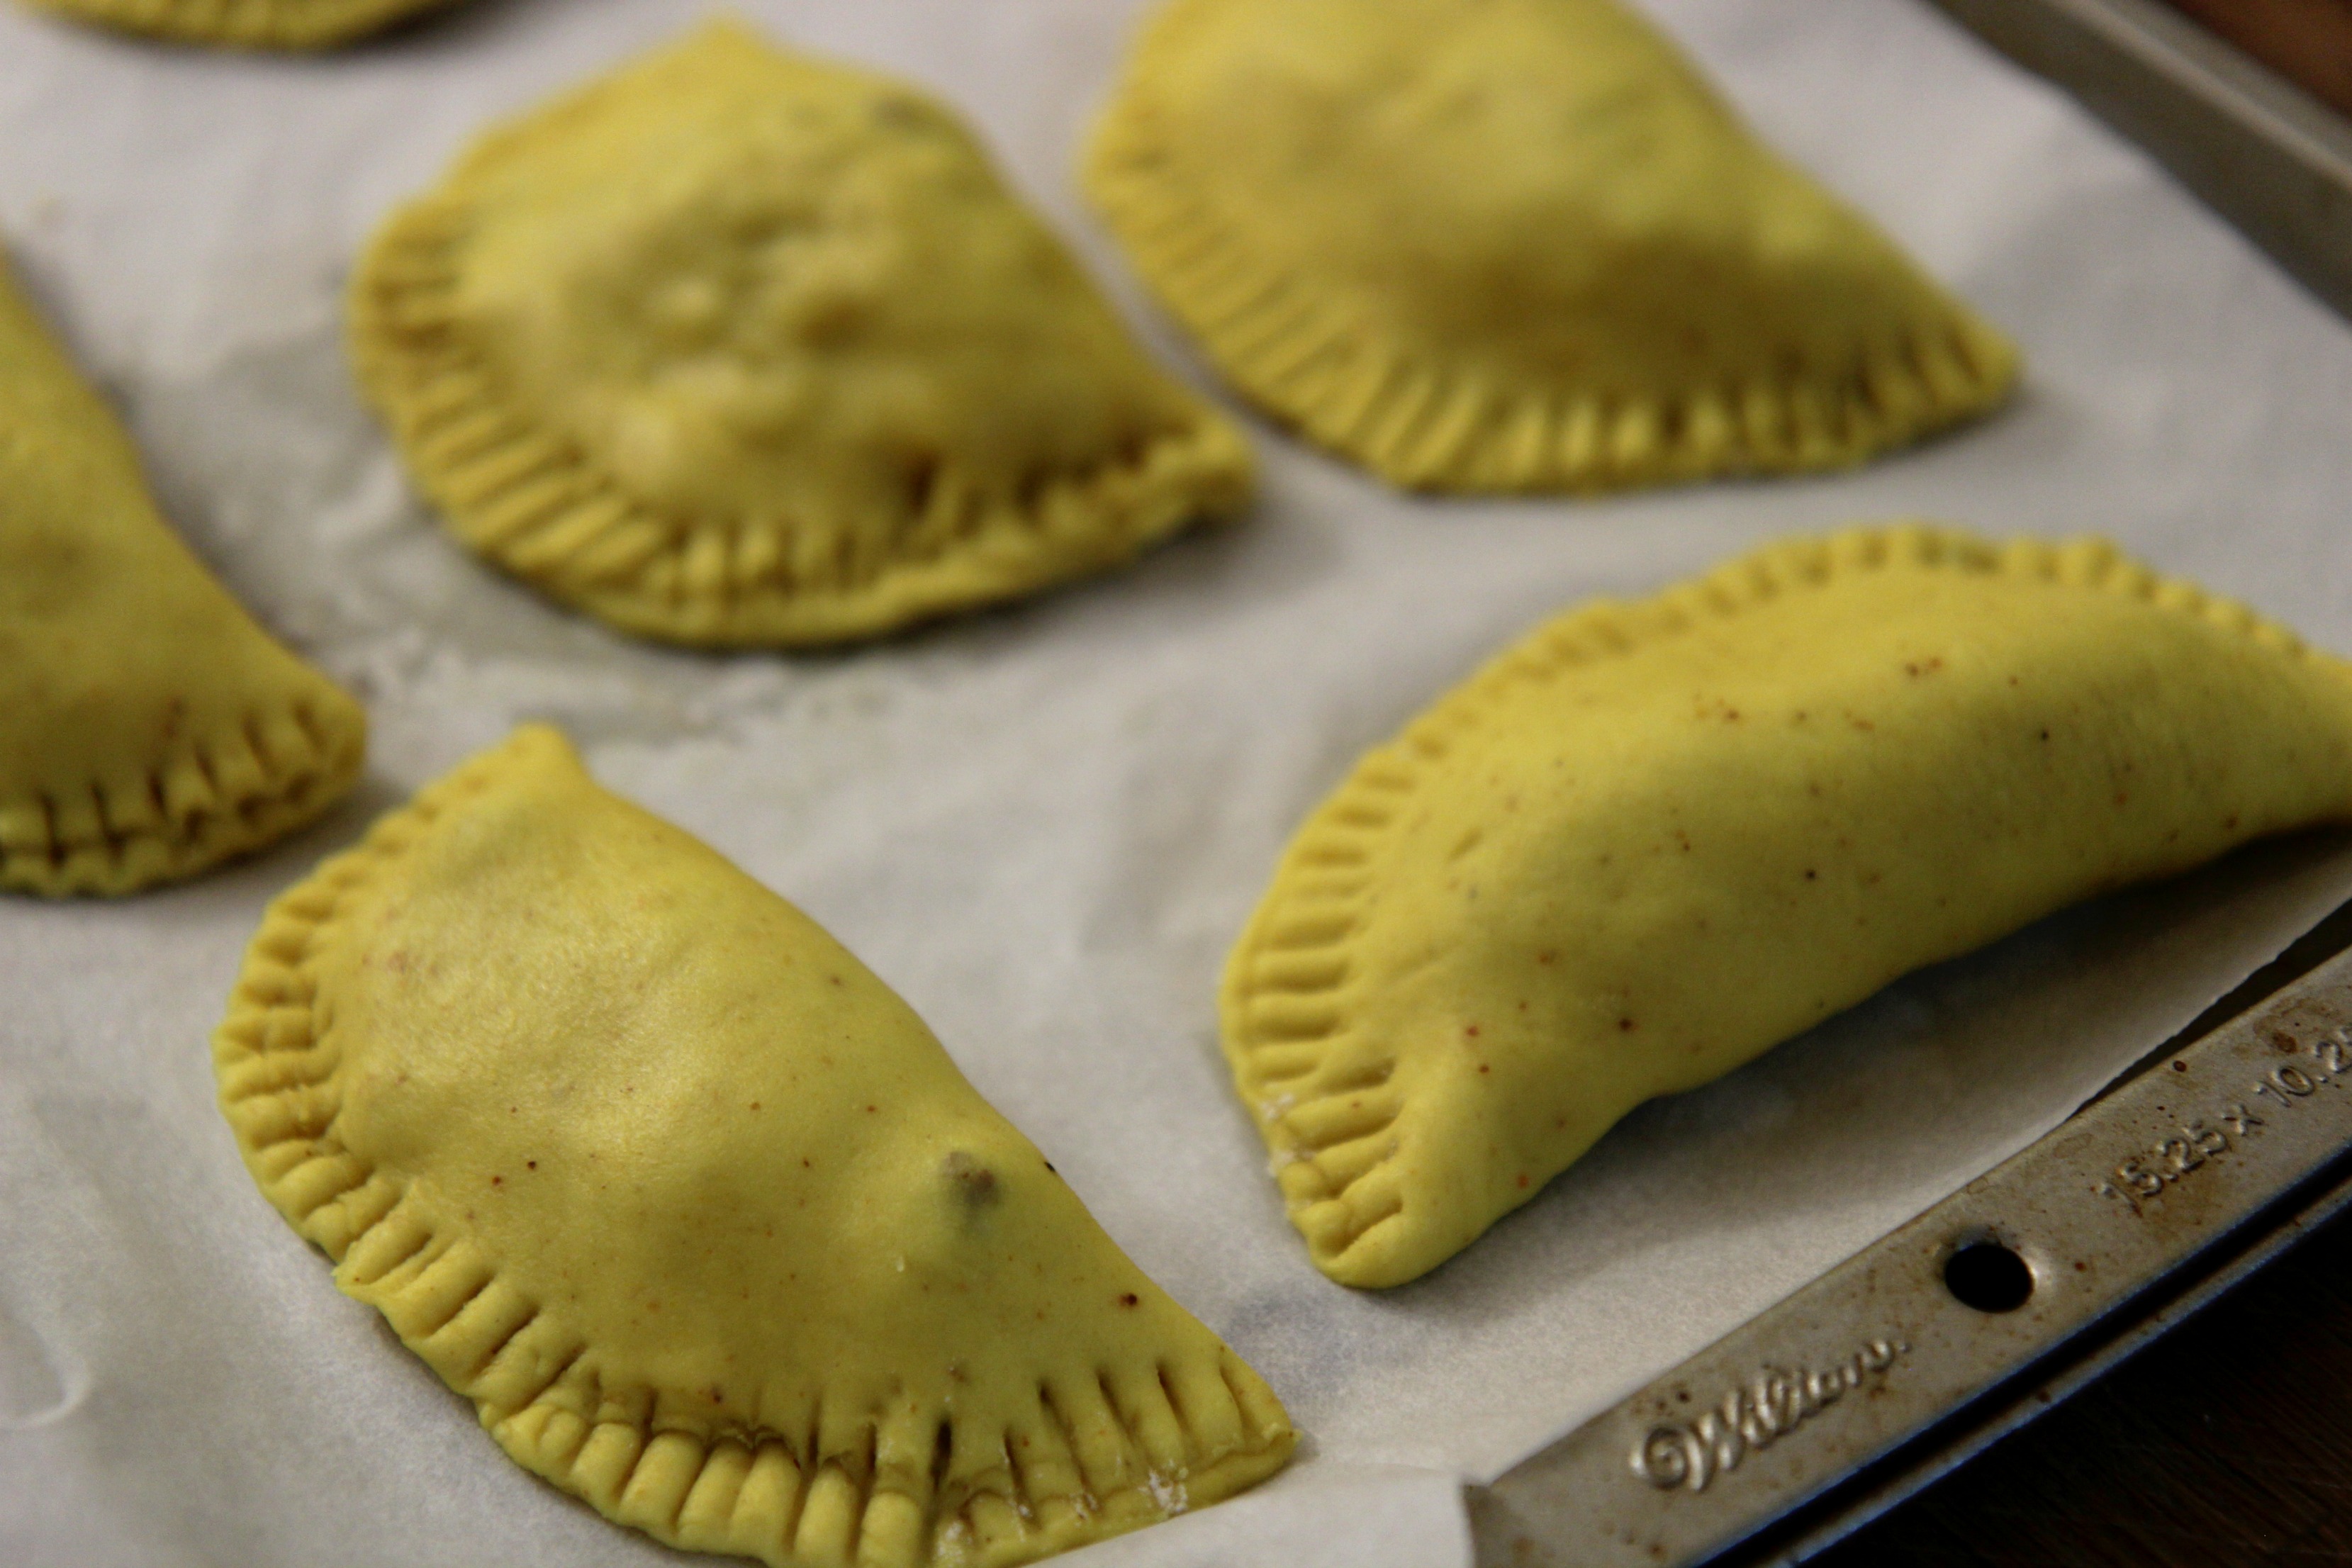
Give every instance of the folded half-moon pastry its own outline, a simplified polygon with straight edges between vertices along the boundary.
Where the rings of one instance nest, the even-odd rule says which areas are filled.
[[[192,874],[280,837],[320,815],[354,782],[364,754],[365,718],[357,702],[263,632],[188,551],[157,511],[127,432],[48,333],[0,258],[0,889],[49,895],[120,894]]]
[[[1092,141],[1085,183],[1144,279],[1244,395],[1319,443],[1404,486],[1447,490],[1589,490],[1718,475],[1843,467],[1988,410],[2009,393],[2018,358],[2002,336],[1936,286],[1868,222],[1759,142],[1671,44],[1616,0],[1170,0],[1147,26]]]
[[[555,731],[528,727],[433,785],[271,908],[214,1046],[224,1109],[269,1201],[336,1261],[338,1286],[376,1307],[523,1467],[668,1543],[810,1567],[1018,1563],[1229,1496],[1282,1467],[1296,1436],[1261,1379],[1126,1258],[1033,1145],[979,1098],[913,1012],[814,922],[688,836],[597,788]]]
[[[923,618],[1014,596],[1119,563],[1193,520],[1236,510],[1254,485],[1252,456],[1234,426],[1150,364],[1062,246],[1005,188],[973,137],[941,106],[901,83],[777,50],[740,24],[719,21],[483,139],[438,188],[394,217],[368,250],[352,289],[351,342],[359,371],[423,487],[463,541],[559,599],[646,636],[705,644],[814,644],[870,636]]]
[[[1223,994],[1223,1042],[1239,1088],[1276,1155],[1280,1189],[1318,1268],[1349,1285],[1393,1286],[1437,1266],[1534,1194],[1642,1100],[1704,1084],[1918,966],[1959,954],[2099,891],[2183,870],[2255,837],[2352,816],[2352,667],[2187,584],[2160,580],[2100,542],[1990,543],[1956,532],[1909,525],[1771,547],[1641,604],[1585,605],[1537,629],[1367,757],[1300,830],[1228,963]]]
[[[343,44],[411,16],[453,4],[455,0],[30,0],[31,4],[86,22],[181,42],[255,48],[318,49]]]

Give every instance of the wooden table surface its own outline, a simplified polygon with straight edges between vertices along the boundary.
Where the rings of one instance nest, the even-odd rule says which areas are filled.
[[[2168,0],[2171,5],[2340,111],[2352,115],[2352,0]]]

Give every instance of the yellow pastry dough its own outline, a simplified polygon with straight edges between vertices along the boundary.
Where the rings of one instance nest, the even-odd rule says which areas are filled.
[[[119,894],[193,873],[278,838],[322,813],[355,779],[364,752],[365,716],[352,699],[261,631],[178,540],[154,508],[128,435],[47,331],[0,258],[0,889],[50,895]]]
[[[352,288],[352,342],[358,367],[424,487],[467,543],[559,598],[645,636],[709,644],[811,644],[869,636],[933,615],[1012,597],[1122,562],[1193,519],[1237,510],[1253,485],[1253,458],[1234,426],[1150,365],[1059,243],[1007,193],[971,135],[934,101],[888,79],[777,51],[740,24],[719,22],[484,139],[437,190],[395,216],[372,246]]]
[[[182,42],[256,48],[317,49],[342,44],[404,19],[452,4],[454,0],[30,0],[31,4],[81,21]]]
[[[980,1099],[908,1006],[816,925],[687,835],[595,787],[555,731],[530,727],[436,784],[271,908],[215,1042],[223,1105],[256,1180],[297,1229],[337,1260],[337,1285],[369,1304],[457,1392],[513,1459],[620,1521],[675,1544],[798,1565],[1001,1564],[1024,1562],[1231,1495],[1282,1467],[1296,1438],[1277,1401],[1252,1371],[1121,1255],[1033,1145]]]
[[[1391,1286],[1434,1268],[1535,1193],[1640,1101],[1704,1084],[1918,966],[1964,952],[2103,889],[2180,871],[2254,837],[2352,816],[2352,668],[2183,583],[2161,581],[2101,542],[1994,543],[1911,525],[1769,548],[1642,604],[1594,603],[1541,626],[1370,755],[1301,829],[1229,963],[1223,994],[1223,1041],[1238,1086],[1276,1155],[1281,1191],[1318,1268],[1346,1284]]]
[[[1092,142],[1085,181],[1146,280],[1246,395],[1321,444],[1404,486],[1452,490],[1595,489],[1724,474],[1843,467],[1990,409],[2010,390],[2017,356],[2001,336],[1925,278],[1871,225],[1758,142],[1669,42],[1612,0],[1171,0],[1147,28]]]

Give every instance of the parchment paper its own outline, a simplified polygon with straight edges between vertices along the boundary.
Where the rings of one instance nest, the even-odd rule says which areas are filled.
[[[262,1203],[215,1108],[205,1041],[265,901],[411,790],[527,716],[561,721],[606,783],[696,831],[828,925],[929,1018],[980,1089],[1040,1142],[1123,1246],[1268,1376],[1311,1438],[1295,1469],[1262,1492],[1081,1554],[1076,1563],[1443,1568],[1468,1560],[1457,1484],[1493,1473],[2028,1142],[2348,893],[2352,856],[2340,837],[2263,847],[2184,882],[2091,906],[1895,989],[1711,1089],[1641,1110],[1540,1198],[1433,1278],[1386,1295],[1348,1293],[1307,1267],[1213,1047],[1215,971],[1290,829],[1353,759],[1532,620],[1585,595],[1644,592],[1769,535],[1905,512],[2045,534],[2100,530],[2344,651],[2352,568],[2352,335],[2125,145],[1912,0],[1659,0],[1654,7],[1769,138],[1864,206],[2025,346],[2021,404],[1985,427],[1843,478],[1689,489],[1589,504],[1407,500],[1265,430],[1266,500],[1248,523],[1045,601],[831,658],[695,657],[630,643],[552,608],[463,555],[415,504],[340,363],[337,289],[350,256],[387,205],[429,181],[471,131],[697,19],[691,0],[484,0],[390,43],[315,61],[226,58],[103,38],[0,5],[0,230],[78,352],[124,404],[176,522],[257,614],[369,700],[374,753],[358,800],[301,839],[194,886],[111,905],[0,900],[0,1563],[79,1567],[630,1564],[671,1556],[527,1477]],[[963,109],[1174,362],[1198,371],[1146,310],[1073,195],[1068,165],[1136,6],[1126,0],[738,0],[782,36],[927,80]]]

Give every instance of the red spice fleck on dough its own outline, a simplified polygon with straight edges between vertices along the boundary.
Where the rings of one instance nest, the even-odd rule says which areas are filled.
[[[1118,1299],[1120,1305],[1126,1308],[1134,1308],[1139,1304],[1139,1298],[1135,1292],[1122,1292]]]

